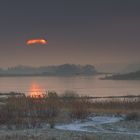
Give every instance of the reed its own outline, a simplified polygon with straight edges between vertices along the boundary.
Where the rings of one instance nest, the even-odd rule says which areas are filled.
[[[58,117],[62,116],[61,113],[65,113],[69,114],[65,117],[69,117],[68,116],[72,119],[83,119],[89,116],[90,114],[97,113],[103,114],[104,113],[110,113],[119,115],[120,114],[128,114],[128,119],[129,118],[132,119],[140,116],[140,100],[139,98],[134,100],[123,98],[124,99],[120,99],[112,98],[114,99],[97,100],[99,99],[94,100],[86,97],[81,97],[77,94],[72,93],[68,93],[60,96],[58,96],[56,92],[48,92],[48,94],[44,94],[43,96],[34,97],[26,96],[24,94],[18,95],[14,94],[16,95],[7,96],[9,97],[4,100],[4,105],[0,105],[0,123],[1,125],[5,125],[10,129],[14,127],[19,128],[31,128],[40,127],[43,125],[42,124],[46,123],[50,124],[50,128],[54,128],[55,124],[55,123],[59,121]],[[129,113],[130,113],[132,114],[130,116]]]

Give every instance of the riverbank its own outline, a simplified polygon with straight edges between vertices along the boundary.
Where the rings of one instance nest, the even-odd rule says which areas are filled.
[[[8,94],[3,103],[0,107],[0,140],[20,140],[24,139],[31,140],[66,140],[64,139],[71,140],[112,140],[110,139],[119,140],[136,140],[140,139],[140,97],[134,98],[124,98],[94,99],[86,97],[82,97],[75,93],[66,93],[60,96],[55,92],[49,92],[48,94],[40,96],[26,96],[23,94]]]
[[[86,131],[62,130],[54,128],[55,129],[51,129],[46,125],[45,127],[41,128],[32,129],[16,130],[0,130],[0,140],[40,140],[113,140],[138,140],[140,139],[140,135],[139,131],[140,121],[128,121],[130,122],[122,121],[117,121],[119,122],[110,123],[112,122],[104,124],[103,126],[104,130],[105,128],[108,129],[105,131],[87,132]],[[116,127],[118,130],[118,126],[122,128],[116,132]],[[134,129],[137,127],[138,130],[134,132]],[[112,129],[115,132],[111,132]],[[109,130],[108,133],[107,130],[108,130]],[[125,123],[125,128],[124,126]],[[127,132],[126,130],[127,128]],[[76,124],[75,125],[76,127]]]

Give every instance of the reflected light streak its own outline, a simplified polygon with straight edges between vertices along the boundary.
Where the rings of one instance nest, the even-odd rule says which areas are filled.
[[[43,91],[42,87],[35,83],[32,83],[29,91],[29,96],[32,97],[36,98],[41,97],[43,97],[44,93],[43,95]]]

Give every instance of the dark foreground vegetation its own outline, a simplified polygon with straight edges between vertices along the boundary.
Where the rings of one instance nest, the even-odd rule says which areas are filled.
[[[98,115],[107,114],[117,114],[115,115],[127,114],[127,115],[126,119],[131,120],[135,120],[139,119],[140,114],[140,97],[129,99],[131,98],[123,98],[119,99],[113,98],[101,100],[91,98],[87,97],[81,97],[73,92],[68,92],[60,96],[58,96],[56,92],[48,92],[48,94],[45,94],[41,96],[35,97],[26,96],[23,94],[10,94],[6,97],[1,98],[0,103],[1,101],[0,110],[0,125],[4,125],[8,127],[7,128],[11,129],[16,128],[31,128],[42,127],[43,123],[47,123],[50,125],[50,129],[54,127],[55,123],[63,123],[71,121],[75,119],[84,119],[90,115],[93,114],[100,114]]]
[[[135,127],[139,129],[140,111],[140,96],[131,97],[131,96],[119,98],[99,98],[81,97],[77,94],[73,92],[67,92],[59,97],[56,92],[49,92],[41,96],[37,96],[31,97],[24,94],[16,93],[0,94],[0,136],[0,140],[60,140],[118,140],[139,140],[140,136],[134,135],[119,134],[109,133],[108,134],[104,133],[93,133],[73,131],[67,131],[55,129],[54,130],[55,124],[70,123],[74,120],[80,119],[81,120],[91,116],[101,115],[101,116],[106,114],[119,116],[126,114],[125,121],[119,123],[114,125],[120,126],[118,125],[124,125],[128,128]]]

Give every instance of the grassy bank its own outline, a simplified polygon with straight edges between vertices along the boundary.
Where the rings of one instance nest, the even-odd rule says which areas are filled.
[[[6,98],[4,98],[2,103],[3,103],[0,107],[0,124],[2,125],[6,125],[8,128],[12,128],[13,126],[17,128],[28,128],[41,127],[41,125],[45,122],[49,123],[51,128],[53,128],[56,122],[57,123],[62,123],[69,122],[75,119],[83,119],[90,115],[91,114],[96,114],[100,115],[105,114],[112,114],[117,115],[126,114],[128,119],[134,119],[139,118],[140,108],[140,98],[135,99],[131,99],[121,98],[122,99],[112,98],[104,100],[93,99],[85,97],[81,97],[77,94],[73,93],[66,93],[60,96],[58,96],[56,92],[50,92],[47,94],[45,94],[41,96],[35,97],[26,96],[23,94],[15,94],[11,95]]]
[[[108,130],[112,129],[125,128],[133,132],[139,131],[140,125],[140,97],[134,98],[127,98],[125,97],[120,99],[118,98],[107,98],[103,99],[97,98],[95,99],[87,97],[81,97],[77,94],[73,92],[68,92],[60,96],[58,96],[56,92],[49,92],[41,96],[34,97],[26,96],[23,94],[8,94],[4,96],[2,94],[0,109],[0,129],[1,127],[0,136],[0,140],[20,140],[24,139],[31,140],[66,140],[64,139],[71,140],[113,140],[111,139],[118,140],[136,140],[140,139],[140,136],[128,134],[124,134],[98,133],[100,132],[94,133],[79,132],[58,130],[53,127],[57,124],[65,123],[69,123],[75,120],[81,120],[86,118],[91,115],[97,115],[112,114],[118,116],[126,114],[125,121],[112,124],[103,125],[102,127]],[[44,128],[44,124],[48,124],[50,125]]]
[[[139,136],[127,135],[109,134],[93,133],[74,132],[67,131],[63,131],[52,129],[47,129],[40,133],[39,131],[38,131],[33,134],[33,132],[27,131],[29,132],[25,132],[25,131],[21,133],[22,132],[14,132],[10,134],[4,135],[6,134],[2,134],[0,137],[0,140],[139,140],[140,138]]]

